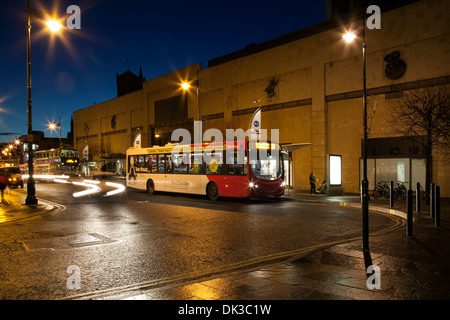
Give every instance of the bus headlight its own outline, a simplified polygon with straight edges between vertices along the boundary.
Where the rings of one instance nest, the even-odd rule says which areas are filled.
[[[250,182],[249,185],[250,188],[253,188],[254,187],[254,183],[252,182]]]

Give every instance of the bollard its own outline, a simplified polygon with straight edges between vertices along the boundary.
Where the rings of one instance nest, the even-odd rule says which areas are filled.
[[[394,207],[394,182],[392,181],[390,181],[390,206],[391,208]]]
[[[434,218],[435,210],[435,184],[433,183],[431,183],[430,196],[430,217]]]
[[[412,209],[413,204],[412,197],[412,191],[410,188],[407,193],[407,236],[412,236],[413,230],[413,216],[412,212],[413,208]]]
[[[440,187],[438,186],[436,186],[435,195],[435,225],[436,227],[440,227]]]
[[[416,212],[420,212],[421,206],[421,195],[420,186],[420,182],[417,182],[416,193]]]

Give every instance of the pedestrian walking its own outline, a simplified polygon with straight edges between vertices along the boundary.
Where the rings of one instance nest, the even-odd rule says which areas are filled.
[[[314,174],[313,171],[310,175],[309,179],[310,181],[310,187],[311,185],[310,192],[311,194],[315,194],[316,190],[315,183],[316,183],[316,179]]]
[[[6,181],[7,181],[5,176],[2,173],[0,176],[0,184],[1,198],[2,204],[4,201],[4,191],[6,187]]]

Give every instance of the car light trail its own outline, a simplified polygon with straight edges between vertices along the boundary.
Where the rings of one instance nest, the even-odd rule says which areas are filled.
[[[83,182],[90,184],[99,184],[102,182],[95,180],[83,180]]]
[[[114,187],[117,189],[110,191],[108,191],[105,196],[109,196],[123,192],[125,190],[125,186],[121,184],[118,183],[106,182],[107,187],[108,186]]]
[[[73,184],[83,186],[89,188],[86,190],[82,191],[73,193],[73,197],[80,197],[92,194],[97,193],[101,191],[101,188],[95,185],[82,182],[75,182],[74,180]]]
[[[37,174],[33,175],[33,178],[38,179],[46,179],[50,180],[57,179],[69,179],[70,177],[71,176],[61,175],[45,175],[47,174],[41,175],[35,175]],[[27,174],[25,174],[21,176],[24,179],[28,179],[29,175]]]
[[[59,183],[69,183],[69,181],[61,179],[58,179],[56,178],[52,181]]]

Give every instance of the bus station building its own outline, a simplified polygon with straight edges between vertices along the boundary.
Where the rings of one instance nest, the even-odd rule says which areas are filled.
[[[124,173],[126,149],[134,145],[137,135],[143,148],[171,142],[171,134],[175,129],[184,128],[193,133],[193,122],[198,120],[202,121],[203,132],[211,127],[222,130],[224,138],[226,129],[248,129],[251,116],[257,108],[261,108],[261,128],[279,130],[279,143],[288,146],[285,160],[286,184],[294,189],[309,190],[309,175],[313,171],[319,183],[330,178],[330,154],[341,158],[341,181],[338,188],[346,193],[359,193],[362,176],[363,100],[363,58],[361,37],[357,37],[353,43],[346,43],[341,36],[350,29],[362,30],[363,23],[359,15],[347,14],[329,18],[321,23],[209,60],[207,66],[198,63],[146,81],[140,70],[138,77],[129,71],[117,76],[118,96],[110,100],[85,107],[73,113],[74,143],[84,163],[85,171],[100,161],[114,165],[115,171]],[[381,29],[365,29],[366,53],[368,128],[368,175],[370,191],[378,181],[400,181],[406,184],[425,183],[425,156],[423,147],[402,134],[386,119],[407,91],[448,85],[450,81],[450,2],[443,0],[419,0],[381,12]],[[444,153],[435,151],[432,158],[432,181],[441,187],[441,196],[450,197],[450,166]],[[294,144],[311,143],[306,147],[296,149]],[[191,87],[183,88],[181,83],[188,83]]]

